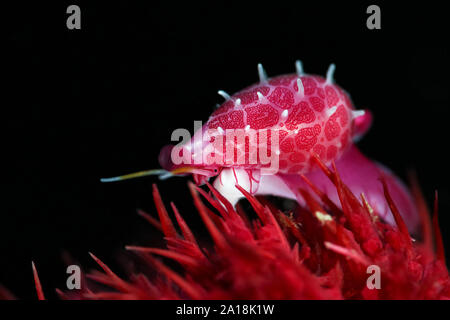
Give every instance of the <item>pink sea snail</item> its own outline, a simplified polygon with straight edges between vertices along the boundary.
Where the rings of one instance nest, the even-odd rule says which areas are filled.
[[[223,91],[218,91],[226,100],[212,114],[206,123],[194,135],[190,141],[177,149],[176,153],[190,160],[188,164],[173,164],[173,146],[167,146],[162,149],[159,158],[163,170],[151,170],[104,180],[113,181],[159,173],[162,177],[191,174],[199,184],[212,177],[217,176],[213,184],[216,189],[234,205],[244,195],[235,187],[236,183],[254,195],[273,195],[297,200],[301,204],[305,203],[298,191],[299,187],[308,188],[299,174],[303,174],[339,206],[339,199],[335,188],[328,179],[317,167],[312,160],[312,153],[317,154],[324,163],[329,164],[334,161],[344,183],[356,194],[363,193],[374,211],[383,219],[390,223],[394,223],[394,219],[385,199],[379,176],[384,175],[391,194],[410,230],[414,231],[418,224],[418,215],[408,190],[404,184],[389,170],[365,157],[354,144],[371,126],[372,116],[368,110],[355,110],[349,94],[333,82],[334,64],[330,65],[326,77],[304,74],[301,61],[296,61],[296,73],[268,78],[261,64],[257,65],[260,81],[231,96]],[[249,139],[239,140],[234,138],[232,146],[234,151],[232,161],[225,161],[226,148],[231,146],[221,140],[218,146],[223,146],[222,153],[217,153],[217,147],[211,149],[211,144],[226,136],[229,131],[246,133],[251,130],[257,130],[256,144],[260,147],[263,140],[269,154],[277,159],[277,170],[272,174],[260,174],[267,167],[259,162],[249,163],[249,149],[253,144]],[[223,161],[213,162],[195,161],[196,150],[207,151]],[[277,133],[276,147],[271,145],[273,132]],[[270,132],[265,139],[260,140],[261,132]],[[240,157],[248,161],[235,161]]]

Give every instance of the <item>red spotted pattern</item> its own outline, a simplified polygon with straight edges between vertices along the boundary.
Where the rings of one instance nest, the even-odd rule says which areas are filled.
[[[281,173],[303,173],[311,168],[312,163],[311,158],[311,152],[316,153],[323,161],[328,162],[339,157],[349,144],[352,138],[352,118],[351,113],[353,106],[348,94],[338,86],[327,82],[323,77],[306,75],[300,77],[303,87],[303,93],[299,92],[297,82],[298,76],[294,74],[273,77],[266,82],[253,85],[235,94],[215,111],[205,125],[206,129],[243,129],[249,126],[253,129],[269,129],[273,132],[279,132],[279,167]],[[247,151],[245,156],[248,157],[248,138],[244,145],[237,145],[236,149]],[[239,166],[247,168],[256,167],[247,163]],[[263,96],[258,98],[258,91]],[[236,100],[240,99],[240,103]]]

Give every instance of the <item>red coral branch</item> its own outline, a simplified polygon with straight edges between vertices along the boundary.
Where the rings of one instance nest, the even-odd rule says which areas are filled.
[[[438,200],[436,192],[432,223],[418,185],[412,188],[424,227],[423,242],[413,242],[390,194],[385,181],[381,179],[386,200],[394,216],[397,226],[392,226],[380,220],[363,194],[358,199],[342,181],[334,165],[331,171],[318,157],[313,156],[314,160],[334,184],[338,192],[341,209],[313,184],[304,178],[311,191],[303,189],[298,191],[305,201],[306,207],[297,206],[291,212],[282,212],[266,199],[256,198],[238,185],[236,186],[246,198],[258,216],[251,221],[242,209],[237,210],[208,183],[209,192],[189,182],[189,188],[196,208],[213,241],[213,246],[198,240],[175,205],[171,203],[175,219],[170,218],[156,186],[153,186],[153,196],[160,221],[141,211],[137,212],[164,233],[167,248],[131,246],[125,247],[141,258],[140,268],[145,274],[131,272],[128,278],[120,278],[105,264],[95,256],[90,254],[103,270],[89,273],[87,277],[102,287],[83,282],[84,288],[78,293],[57,291],[61,299],[342,299],[450,299],[450,282],[445,260],[442,238],[438,225]],[[381,288],[374,289],[367,286],[368,276],[368,266],[376,265],[381,271]],[[36,270],[33,263],[33,270],[38,298],[45,299]],[[203,203],[203,199],[213,207],[212,211]],[[176,262],[173,268],[165,260]],[[433,230],[436,252],[433,250]],[[174,220],[182,233],[177,232]]]

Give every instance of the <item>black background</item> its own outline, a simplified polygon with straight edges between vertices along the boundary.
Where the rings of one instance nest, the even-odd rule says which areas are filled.
[[[228,2],[197,4],[192,2],[139,4],[94,4],[90,1],[62,2],[51,5],[19,5],[2,13],[8,20],[7,44],[3,50],[12,53],[5,61],[6,90],[2,105],[2,157],[7,163],[3,166],[0,220],[0,282],[22,298],[35,298],[31,272],[31,259],[36,262],[46,293],[53,298],[53,287],[64,287],[66,274],[61,255],[65,250],[88,269],[95,266],[86,253],[90,250],[114,268],[118,266],[116,258],[126,244],[157,244],[160,234],[134,213],[137,207],[154,213],[150,184],[157,182],[165,202],[173,200],[194,229],[203,230],[194,210],[184,177],[158,182],[155,177],[112,184],[101,184],[98,178],[158,167],[157,157],[161,147],[170,142],[171,132],[178,127],[193,130],[193,120],[205,120],[222,99],[216,92],[220,89],[233,93],[257,80],[256,64],[262,62],[270,76],[294,72],[294,60],[302,59],[306,73],[325,74],[330,63],[336,63],[335,81],[349,91],[357,108],[373,110],[375,125],[359,144],[366,154],[388,166],[405,179],[408,167],[415,169],[430,205],[435,188],[440,192],[441,226],[449,254],[450,240],[450,201],[447,157],[449,121],[449,66],[448,35],[445,31],[445,9],[431,2],[420,5],[409,2],[393,5],[378,1],[355,4],[324,2],[313,5],[309,1],[283,2],[262,2],[234,5]],[[382,14],[382,30],[366,29],[366,7],[372,3],[380,5]],[[69,4],[81,5],[82,30],[68,30],[66,9]]]

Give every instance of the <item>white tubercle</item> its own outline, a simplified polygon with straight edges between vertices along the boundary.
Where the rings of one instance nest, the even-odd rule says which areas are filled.
[[[287,109],[285,110],[281,113],[281,116],[283,119],[288,117],[288,110]]]
[[[250,129],[250,125],[246,125],[245,130],[247,133]]]
[[[296,60],[295,65],[296,69],[296,73],[299,77],[304,75],[303,66],[301,61],[300,60]]]
[[[299,77],[297,80],[298,92],[299,96],[303,97],[304,95],[304,87],[301,79]]]
[[[337,110],[337,106],[334,106],[334,107],[327,109],[326,112],[327,117],[329,117],[333,115],[336,111]]]
[[[258,64],[257,69],[258,67],[258,72],[259,78],[261,83],[266,83],[268,78],[266,73],[262,65],[263,64]]]
[[[257,92],[258,99],[261,103],[263,101],[264,97],[262,93],[258,91]]]
[[[222,90],[219,90],[218,93],[220,95],[226,100],[229,100],[231,98],[229,94],[226,92]]]
[[[335,64],[330,64],[330,65],[327,72],[326,77],[326,81],[328,84],[332,84],[334,81],[334,79],[333,78],[336,67]]]
[[[366,113],[365,112],[364,110],[352,110],[352,119],[354,119],[358,117],[362,116]]]
[[[220,134],[224,134],[225,133],[223,129],[222,127],[221,129],[220,125],[217,129]]]
[[[236,106],[240,106],[241,104],[241,99],[237,98],[239,99],[236,99],[235,104]]]

